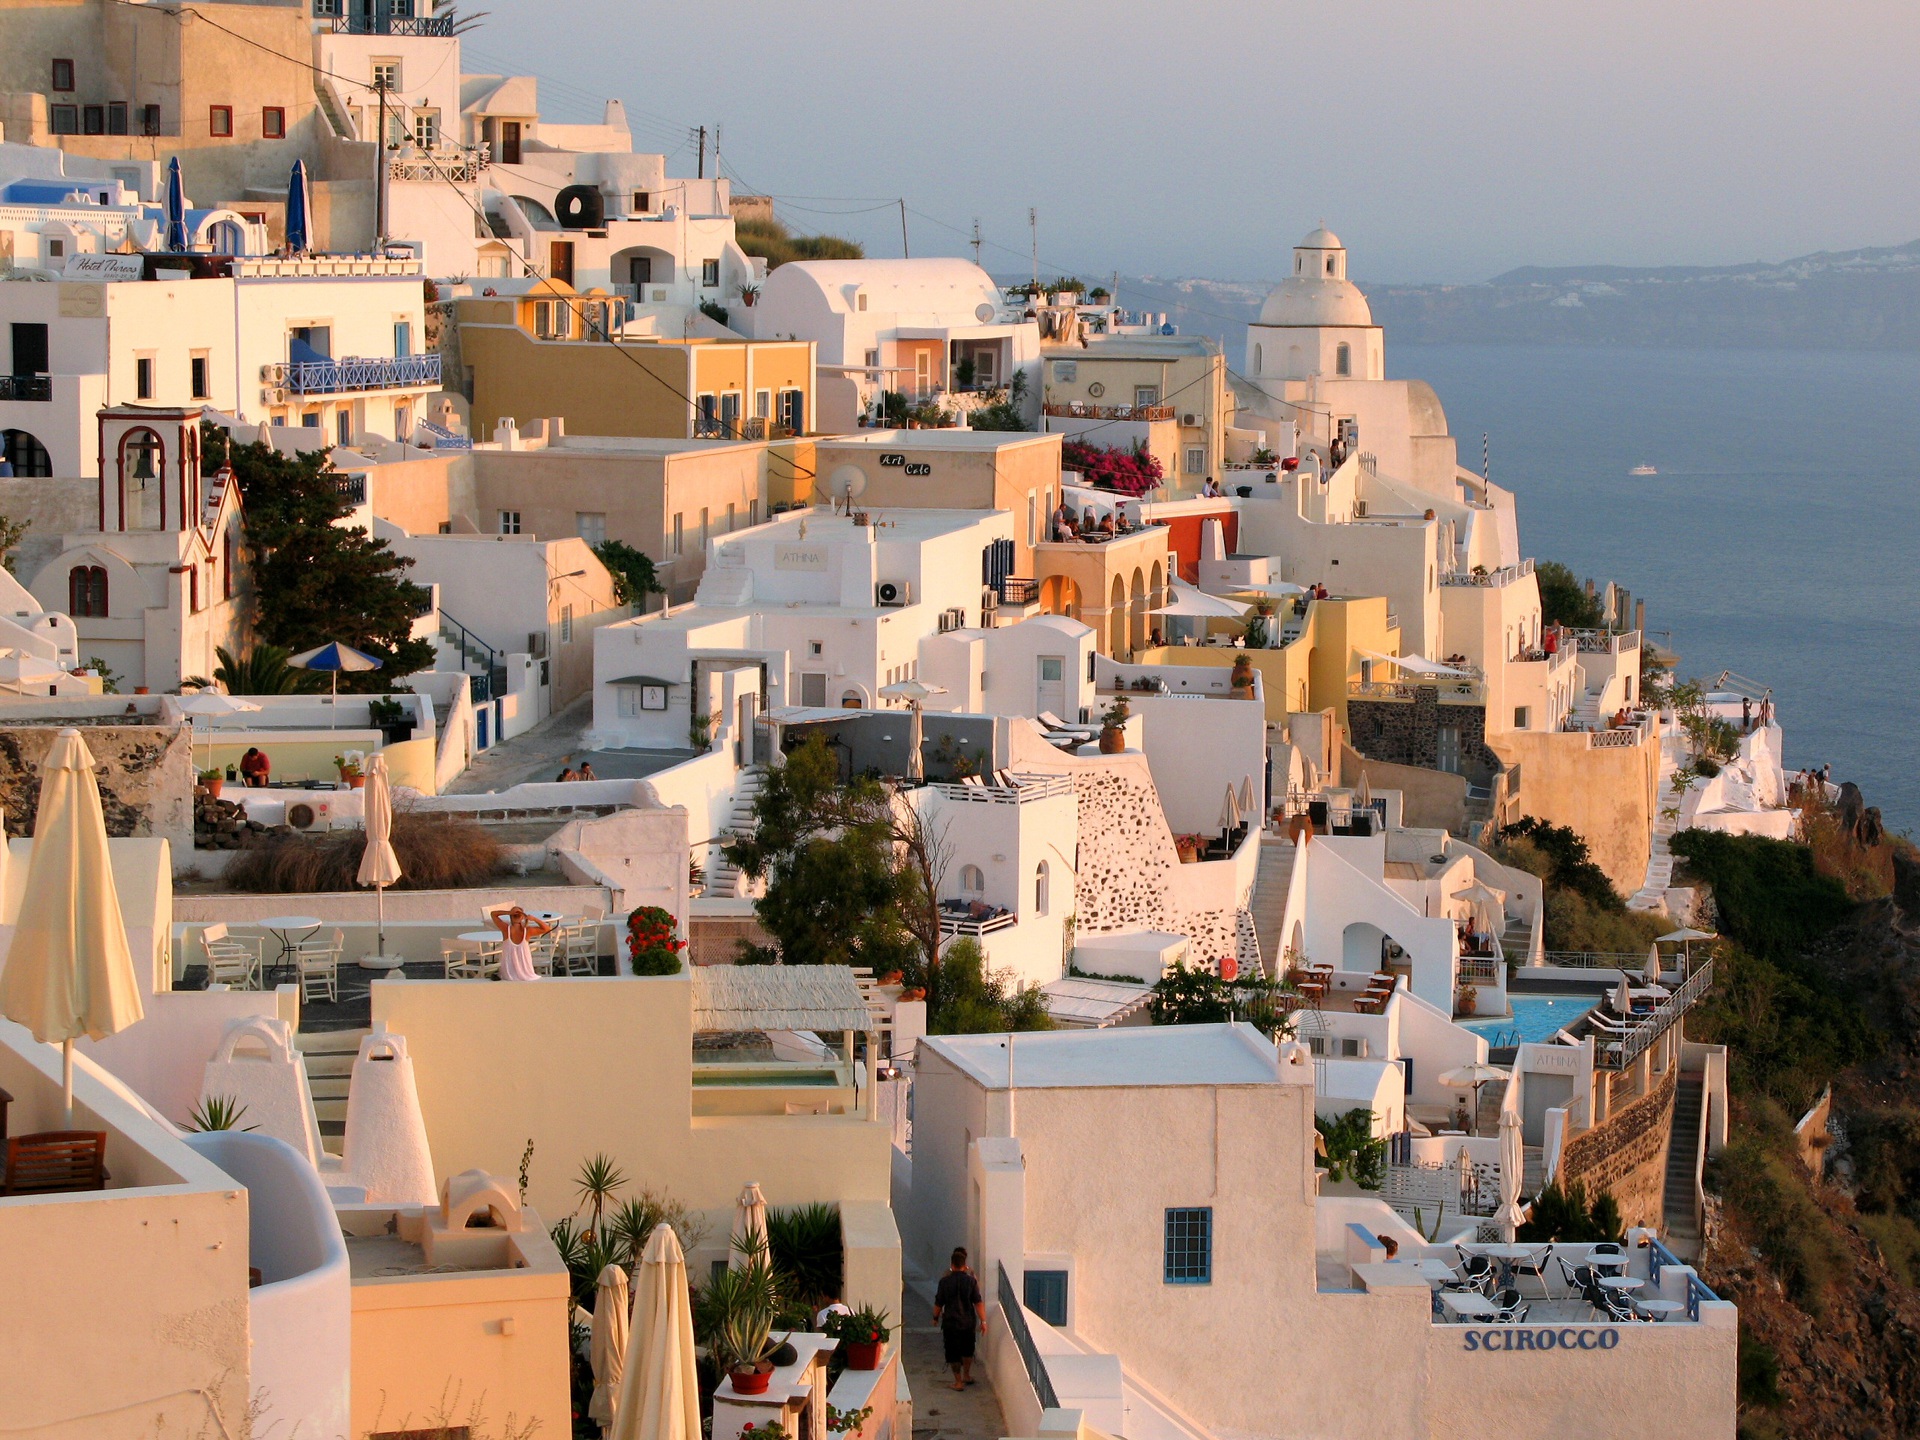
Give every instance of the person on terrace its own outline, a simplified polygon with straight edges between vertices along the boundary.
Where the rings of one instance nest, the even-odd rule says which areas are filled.
[[[527,913],[522,907],[516,905],[507,910],[494,910],[489,917],[503,937],[499,975],[502,981],[531,981],[540,978],[533,964],[530,943],[531,939],[547,933],[553,928]]]
[[[243,756],[239,764],[239,770],[244,784],[250,788],[264,788],[268,786],[271,768],[269,759],[264,752],[256,748],[250,747]]]
[[[1053,539],[1057,542],[1069,541],[1073,539],[1076,531],[1076,521],[1074,512],[1070,504],[1063,498],[1053,515]]]

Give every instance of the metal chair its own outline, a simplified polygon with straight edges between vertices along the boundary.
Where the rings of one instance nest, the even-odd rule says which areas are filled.
[[[303,1004],[323,998],[330,1003],[338,1003],[338,969],[345,942],[344,933],[336,927],[326,941],[305,940],[295,947],[293,955],[300,983]]]
[[[1513,1304],[1501,1304],[1493,1318],[1495,1323],[1516,1324],[1524,1322],[1530,1310],[1530,1304],[1520,1303],[1517,1291],[1508,1291],[1503,1293],[1503,1299],[1508,1295],[1514,1296]]]
[[[225,984],[241,989],[257,989],[262,963],[262,942],[257,938],[249,940],[231,936],[226,923],[215,923],[203,927],[201,938],[207,956],[209,984]]]
[[[1513,1276],[1530,1275],[1540,1283],[1543,1299],[1553,1299],[1548,1281],[1549,1264],[1553,1258],[1553,1247],[1550,1242],[1531,1259],[1513,1262],[1510,1268]]]

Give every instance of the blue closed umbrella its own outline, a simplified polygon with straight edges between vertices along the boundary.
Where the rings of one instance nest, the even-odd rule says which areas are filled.
[[[179,161],[177,156],[171,159],[168,166],[165,208],[165,226],[163,249],[169,252],[182,253],[189,249],[186,221],[186,203]]]
[[[305,253],[309,248],[309,212],[307,179],[303,160],[296,159],[292,168],[286,204],[285,241],[290,252],[297,254]]]
[[[292,666],[318,671],[330,672],[332,678],[331,693],[335,709],[330,718],[330,729],[337,723],[337,677],[340,672],[364,672],[383,668],[384,661],[336,641],[292,657],[288,662]]]

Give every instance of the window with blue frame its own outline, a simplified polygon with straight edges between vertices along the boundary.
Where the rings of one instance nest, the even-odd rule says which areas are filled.
[[[1067,1323],[1068,1272],[1064,1270],[1043,1270],[1029,1269],[1024,1272],[1023,1297],[1025,1308],[1054,1327],[1065,1327]]]
[[[1211,1280],[1211,1207],[1169,1208],[1165,1213],[1164,1282],[1168,1284],[1209,1284]]]

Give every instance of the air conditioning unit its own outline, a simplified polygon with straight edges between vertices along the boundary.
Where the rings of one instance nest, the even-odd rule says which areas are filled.
[[[881,581],[876,584],[875,602],[878,607],[902,607],[911,603],[911,590],[910,583],[906,581]]]
[[[333,802],[321,797],[287,803],[284,822],[295,831],[330,831],[333,827]]]
[[[941,613],[938,624],[940,634],[965,628],[967,624],[967,612],[965,606],[957,606],[946,609]]]
[[[983,615],[996,611],[999,604],[999,593],[993,586],[983,586],[981,598],[981,608]]]
[[[1183,414],[1182,420],[1182,424],[1187,427],[1198,427],[1202,422],[1200,416],[1191,412]]]

